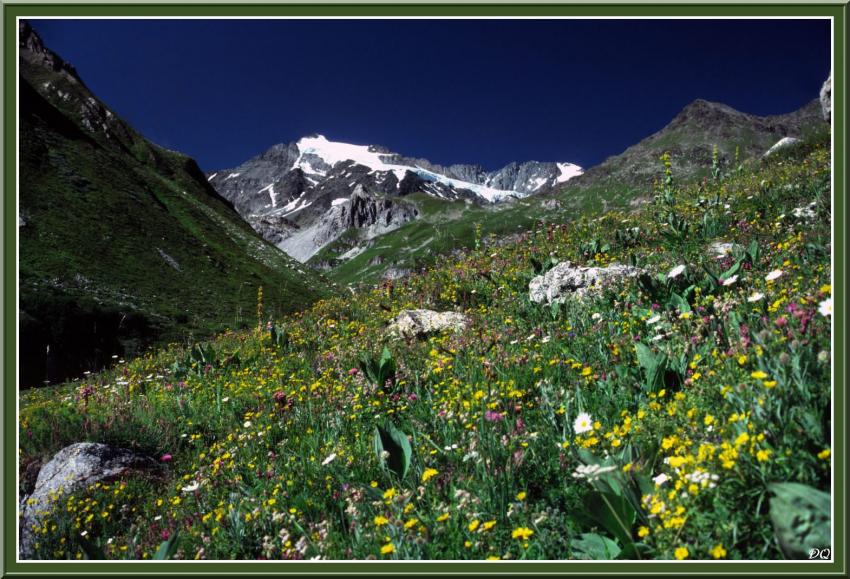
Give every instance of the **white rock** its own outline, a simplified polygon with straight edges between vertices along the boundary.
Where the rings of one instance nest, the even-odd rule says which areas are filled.
[[[530,299],[537,303],[551,303],[558,298],[571,294],[581,297],[590,291],[598,290],[608,285],[639,275],[643,270],[636,267],[614,264],[604,268],[576,266],[568,262],[562,262],[544,274],[536,277],[529,284]]]
[[[387,331],[391,335],[398,337],[414,337],[447,330],[454,331],[460,331],[468,325],[470,320],[467,316],[456,312],[439,312],[423,309],[403,310],[391,321]]]
[[[781,149],[797,143],[799,142],[799,139],[792,137],[784,137],[771,147],[763,156],[766,157]]]

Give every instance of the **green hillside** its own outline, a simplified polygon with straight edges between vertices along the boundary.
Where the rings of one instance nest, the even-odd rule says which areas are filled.
[[[26,392],[21,399],[20,472],[74,441],[97,441],[128,447],[164,461],[158,475],[129,475],[59,499],[36,532],[38,558],[151,559],[163,543],[178,559],[772,559],[804,557],[808,548],[829,546],[831,321],[830,156],[828,136],[821,135],[740,170],[726,170],[705,184],[679,184],[675,171],[655,200],[637,207],[558,218],[510,242],[471,250],[390,285],[321,301],[299,315],[274,316],[272,331],[227,332],[201,348],[171,347],[75,384]],[[529,301],[529,282],[557,261],[604,268],[615,261],[645,269],[643,277],[549,306]],[[471,319],[465,331],[402,341],[388,336],[387,322],[408,307],[460,312]],[[718,260],[714,243],[732,243],[730,253]],[[420,242],[411,232],[404,244]]]
[[[19,208],[21,344],[20,377],[26,387],[100,368],[114,356],[138,355],[147,345],[205,337],[229,327],[244,327],[247,319],[253,320],[258,288],[265,288],[265,308],[276,315],[301,310],[317,298],[331,294],[328,282],[261,239],[208,184],[194,160],[148,142],[95,98],[73,72],[54,64],[59,57],[37,45],[20,48],[20,195]]]

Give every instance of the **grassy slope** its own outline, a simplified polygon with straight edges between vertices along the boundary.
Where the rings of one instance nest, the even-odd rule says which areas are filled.
[[[85,355],[94,366],[93,352],[76,352],[73,344],[81,342],[105,355],[131,353],[131,347],[204,336],[254,319],[257,288],[264,286],[267,311],[279,315],[303,308],[320,296],[329,295],[328,283],[260,239],[229,205],[210,188],[192,159],[150,144],[119,120],[113,122],[110,139],[84,129],[73,103],[86,97],[87,91],[61,77],[22,61],[21,176],[20,206],[27,225],[20,228],[20,270],[22,306],[26,322],[23,334],[26,384],[45,375],[28,372],[47,342],[73,357]],[[68,102],[47,98],[32,87],[49,81],[75,96]],[[99,323],[101,340],[84,334]]]
[[[771,482],[794,481],[829,491],[830,320],[818,311],[830,294],[829,146],[822,141],[794,148],[723,182],[678,191],[676,210],[691,229],[679,240],[648,205],[637,213],[616,212],[535,230],[513,244],[473,252],[386,288],[319,302],[311,310],[276,321],[286,338],[274,342],[268,334],[228,333],[213,341],[203,357],[180,348],[166,350],[80,384],[26,393],[21,401],[21,469],[71,442],[86,439],[130,446],[153,455],[172,454],[161,479],[133,477],[62,500],[41,532],[40,557],[79,557],[82,530],[109,558],[151,557],[162,539],[179,532],[178,558],[197,558],[606,558],[622,548],[624,557],[782,559],[768,515]],[[535,267],[552,256],[590,265],[632,261],[662,277],[654,283],[621,285],[589,299],[552,308],[530,303],[526,291]],[[399,310],[414,307],[464,311],[473,319],[467,332],[396,343],[385,337],[385,325]],[[404,480],[380,466],[372,445],[374,428],[389,421],[411,436],[412,462]],[[351,370],[363,354],[376,355],[386,343],[398,364],[397,385],[385,390]],[[758,247],[756,255],[742,260],[736,281],[726,288],[711,279],[733,265],[705,254],[708,244],[720,240]],[[589,461],[603,460],[614,469],[601,480],[635,492],[636,509],[572,474]],[[658,384],[642,366],[664,354],[668,362]],[[582,411],[590,414],[594,429],[576,433],[575,420]],[[665,273],[684,263],[686,272],[666,282]],[[810,205],[815,217],[795,216],[793,209]],[[616,504],[620,522],[607,515],[606,504]],[[661,474],[669,479],[659,487],[651,481]],[[591,544],[608,544],[607,555]]]
[[[351,230],[323,249],[309,261],[308,265],[327,263],[334,264],[328,275],[340,284],[377,283],[390,266],[413,271],[431,266],[454,252],[475,248],[477,237],[479,245],[488,245],[505,237],[529,231],[540,223],[565,222],[582,215],[610,209],[628,207],[629,201],[649,192],[648,187],[601,186],[579,189],[567,189],[556,194],[544,196],[534,196],[512,202],[488,206],[480,206],[460,201],[439,200],[424,194],[414,194],[408,198],[419,206],[422,217],[400,228],[367,242],[360,238],[357,231]],[[364,251],[349,259],[337,259],[355,246],[365,247]]]

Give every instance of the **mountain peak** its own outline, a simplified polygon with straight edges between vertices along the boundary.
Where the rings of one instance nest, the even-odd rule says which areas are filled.
[[[26,20],[19,20],[19,39],[20,57],[31,63],[45,67],[52,71],[62,74],[71,80],[83,84],[75,68],[50,49],[46,47],[41,38]]]

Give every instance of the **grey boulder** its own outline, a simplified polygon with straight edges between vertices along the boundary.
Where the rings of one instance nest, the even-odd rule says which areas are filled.
[[[459,331],[466,327],[470,321],[468,317],[456,312],[440,312],[424,309],[403,310],[391,321],[387,331],[389,335],[396,337],[410,338],[448,330],[453,331]]]
[[[537,303],[551,303],[557,299],[571,295],[581,297],[592,291],[597,291],[609,285],[637,276],[643,271],[639,268],[618,264],[612,264],[603,268],[572,265],[569,261],[560,263],[544,274],[536,277],[529,284],[530,299]]]
[[[49,462],[42,467],[38,475],[32,494],[22,499],[20,525],[20,555],[22,559],[32,557],[36,538],[36,531],[41,525],[45,516],[49,515],[55,503],[59,501],[66,495],[99,482],[112,480],[138,470],[158,468],[158,463],[151,458],[139,455],[129,450],[109,446],[104,444],[84,442],[73,444],[57,452]]]

